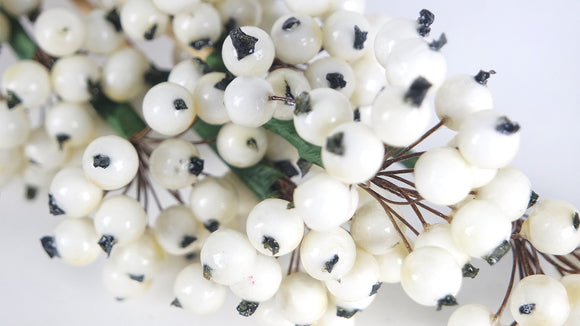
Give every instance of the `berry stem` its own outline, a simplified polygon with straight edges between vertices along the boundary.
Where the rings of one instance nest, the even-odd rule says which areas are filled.
[[[493,317],[494,321],[497,321],[501,316],[503,312],[506,307],[513,288],[515,278],[516,264],[516,253],[512,251],[512,265],[509,282],[508,285],[504,298],[498,310]]]

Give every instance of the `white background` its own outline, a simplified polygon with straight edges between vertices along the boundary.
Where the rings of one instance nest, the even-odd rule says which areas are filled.
[[[367,13],[383,12],[395,17],[415,18],[420,9],[427,8],[437,15],[431,36],[446,32],[449,43],[442,50],[448,60],[449,74],[464,73],[474,74],[480,69],[498,71],[488,82],[493,93],[496,109],[504,112],[521,125],[522,147],[513,164],[529,176],[537,193],[545,197],[561,198],[580,206],[579,171],[578,164],[580,157],[578,125],[580,121],[580,66],[578,62],[580,47],[577,22],[580,2],[573,0],[547,1],[530,0],[428,1],[376,1],[367,2]],[[153,289],[143,299],[119,303],[107,294],[101,283],[100,274],[103,258],[85,268],[70,267],[57,260],[50,260],[40,247],[39,238],[50,233],[60,219],[49,215],[44,193],[38,203],[23,203],[23,186],[16,182],[2,189],[0,195],[0,324],[5,325],[221,325],[228,323],[239,325],[253,325],[251,319],[239,317],[235,311],[236,299],[230,297],[219,314],[205,318],[197,318],[168,305],[172,299],[171,282],[174,272],[170,272],[156,280]],[[373,305],[359,316],[357,325],[444,325],[453,308],[446,308],[440,312],[414,304],[403,293],[399,285],[384,285]],[[483,270],[475,280],[466,280],[457,298],[462,303],[483,303],[495,311],[501,301],[507,282],[511,258],[507,257],[497,267],[485,268],[483,260],[474,262]],[[0,73],[12,59],[4,47],[0,56]],[[444,144],[447,136],[429,142],[433,145]]]

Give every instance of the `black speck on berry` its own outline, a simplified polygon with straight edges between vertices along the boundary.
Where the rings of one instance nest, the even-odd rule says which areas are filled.
[[[282,28],[285,31],[291,31],[297,28],[302,23],[298,19],[294,17],[290,17],[283,23]]]
[[[344,76],[340,73],[336,72],[334,73],[329,73],[326,75],[326,79],[328,82],[329,87],[333,89],[340,89],[346,87],[347,83],[344,79]]]
[[[253,53],[255,49],[255,45],[258,41],[258,38],[246,34],[242,31],[240,27],[236,27],[230,31],[229,36],[231,37],[232,43],[236,51],[238,60],[242,60],[245,57]]]
[[[188,109],[188,107],[183,99],[179,98],[177,99],[175,99],[173,103],[174,108],[179,111],[186,110]]]
[[[364,43],[366,42],[368,34],[368,31],[363,31],[357,26],[359,25],[355,25],[354,28],[354,37],[353,48],[357,50],[361,50],[364,49]]]
[[[96,154],[98,155],[93,156],[93,167],[97,168],[99,167],[104,169],[108,168],[111,162],[110,157],[100,154]]]

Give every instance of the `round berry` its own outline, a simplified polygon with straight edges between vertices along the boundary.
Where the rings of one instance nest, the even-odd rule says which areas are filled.
[[[152,228],[156,239],[161,247],[168,253],[174,255],[182,255],[187,254],[198,248],[203,232],[195,218],[194,214],[189,207],[182,205],[174,205],[162,210],[156,218]]]
[[[34,36],[39,46],[48,54],[57,57],[71,55],[81,48],[85,40],[86,29],[84,21],[74,11],[64,8],[52,8],[43,10],[37,19],[34,25]]]
[[[164,140],[159,146],[154,149],[149,158],[149,166],[152,177],[160,184],[167,189],[176,190],[192,185],[197,179],[202,172],[204,167],[204,161],[199,157],[200,155],[195,145],[185,140],[176,138]]]
[[[225,225],[232,221],[236,215],[237,211],[237,207],[239,202],[237,193],[231,183],[225,180],[212,177],[207,177],[196,183],[191,192],[190,197],[190,206],[196,218],[211,232],[217,230],[220,226]]]
[[[275,47],[277,57],[283,62],[294,65],[305,63],[316,56],[320,51],[322,44],[322,31],[318,23],[308,15],[294,12],[279,17],[273,25],[270,33]]]
[[[219,13],[212,5],[204,3],[200,3],[192,10],[182,10],[175,14],[172,22],[173,26],[173,30],[178,41],[191,47],[196,50],[200,50],[206,47],[215,46],[222,32],[222,24]],[[157,0],[159,3],[163,0]]]
[[[85,55],[73,55],[71,56],[62,58],[58,60],[51,70],[51,74],[52,84],[55,91],[63,101],[76,102],[86,102],[91,99],[90,86],[98,84],[101,72],[98,66],[93,59]]]
[[[33,109],[41,106],[48,100],[51,94],[51,82],[48,70],[43,66],[35,61],[29,60],[19,60],[6,68],[2,75],[2,80],[0,84],[0,90],[5,99],[7,104],[10,109],[20,104],[26,108]]]
[[[223,61],[227,69],[237,76],[243,75],[264,76],[272,64],[275,54],[275,49],[271,38],[266,32],[255,26],[244,26],[242,27],[237,27],[230,31],[228,36],[223,43],[222,52]]]
[[[69,217],[81,217],[86,216],[98,206],[101,201],[103,194],[102,190],[88,180],[83,172],[81,168],[64,168],[57,173],[50,184],[49,191],[49,202],[50,214],[57,215],[65,214]]]
[[[328,301],[325,287],[322,282],[316,280],[305,273],[298,272],[291,274],[283,279],[279,289],[275,297],[276,302],[281,311],[283,316],[295,324],[311,324],[318,320],[324,313],[327,307]]]
[[[272,86],[266,80],[260,77],[250,76],[238,76],[226,87],[223,100],[226,110],[231,121],[236,124],[242,126],[255,128],[261,126],[267,122],[272,118],[274,111],[274,101],[270,101],[270,96],[275,95]]]
[[[135,40],[141,40],[150,41],[158,37],[164,33],[169,22],[169,16],[163,12],[159,10],[151,0],[130,0],[125,2],[121,8],[120,15],[120,19],[123,31],[131,38]]]
[[[364,15],[355,12],[339,10],[334,12],[325,19],[322,29],[323,33],[323,48],[333,57],[339,58],[348,62],[352,62],[362,57],[368,49],[366,46],[368,32],[370,29],[370,25]]]
[[[214,313],[220,309],[224,303],[227,295],[227,287],[208,280],[203,277],[204,273],[204,268],[198,263],[194,263],[184,268],[177,276],[175,280],[173,291],[179,305],[188,312],[197,315],[208,315]]]
[[[6,101],[0,100],[0,149],[7,149],[16,148],[24,144],[27,140],[31,130],[29,118],[26,111],[23,107],[16,107],[9,109]]]
[[[300,258],[302,265],[307,273],[313,278],[324,281],[329,280],[339,280],[350,271],[354,264],[357,255],[355,243],[347,231],[340,227],[321,232],[312,230],[305,235],[300,248]]]
[[[97,244],[98,237],[92,222],[90,218],[67,218],[60,222],[54,231],[54,244],[58,252],[59,257],[68,264],[76,266],[83,266],[92,263],[99,256],[100,250]]]
[[[195,117],[195,110],[192,97],[188,91],[180,85],[169,82],[163,82],[152,87],[145,95],[142,106],[144,118],[148,125],[155,131],[167,136],[175,136],[187,130],[191,125]]]
[[[202,76],[198,81],[193,92],[194,105],[200,119],[210,124],[219,125],[224,124],[230,121],[230,119],[224,104],[224,92],[227,86],[233,77],[219,72],[212,72]]]
[[[217,147],[219,154],[225,162],[235,167],[249,167],[259,162],[264,157],[267,147],[267,139],[265,130],[260,127],[256,128],[246,127],[231,123],[228,123],[221,128],[217,137]]]
[[[381,285],[379,281],[379,270],[378,265],[375,259],[372,255],[361,249],[356,249],[356,259],[351,269],[339,279],[332,279],[325,282],[328,291],[336,297],[348,301],[353,301],[360,300],[368,296],[372,296],[377,292]]]
[[[330,88],[340,92],[348,98],[352,96],[356,86],[356,79],[352,67],[347,63],[339,58],[331,57],[325,57],[316,60],[309,65],[305,72],[305,75],[309,81],[310,85],[313,89],[320,88]]]

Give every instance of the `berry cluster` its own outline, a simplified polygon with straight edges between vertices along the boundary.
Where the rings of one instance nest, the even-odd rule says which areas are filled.
[[[102,276],[105,287],[118,301],[136,298],[149,289],[170,256],[181,257],[183,267],[174,281],[172,305],[199,316],[214,313],[223,305],[229,289],[240,301],[236,311],[262,325],[354,325],[357,313],[371,305],[382,283],[400,283],[405,293],[418,304],[435,307],[454,306],[464,278],[476,278],[478,260],[493,265],[512,250],[513,267],[506,295],[496,313],[481,305],[463,305],[454,312],[447,325],[498,325],[507,305],[518,325],[576,325],[580,319],[580,212],[571,204],[560,200],[539,198],[525,174],[510,165],[520,146],[520,125],[495,109],[487,83],[495,70],[450,76],[441,49],[447,42],[446,34],[430,37],[434,14],[424,8],[416,20],[364,15],[363,0],[221,0],[217,1],[181,0],[74,1],[80,11],[64,8],[42,10],[40,1],[2,0],[0,10],[0,38],[22,58],[2,72],[0,87],[0,186],[21,175],[30,199],[47,190],[49,214],[63,217],[59,225],[40,241],[48,256],[82,267],[106,255]],[[161,70],[134,44],[167,36],[175,42],[175,64],[170,71]],[[446,145],[419,152],[416,146],[443,127],[455,132]],[[210,147],[231,171],[224,175],[212,172],[203,148]],[[547,265],[563,276],[560,281],[544,273]],[[174,204],[165,203],[159,193],[171,196]],[[22,25],[30,23],[31,36]],[[430,127],[434,115],[440,122]]]

